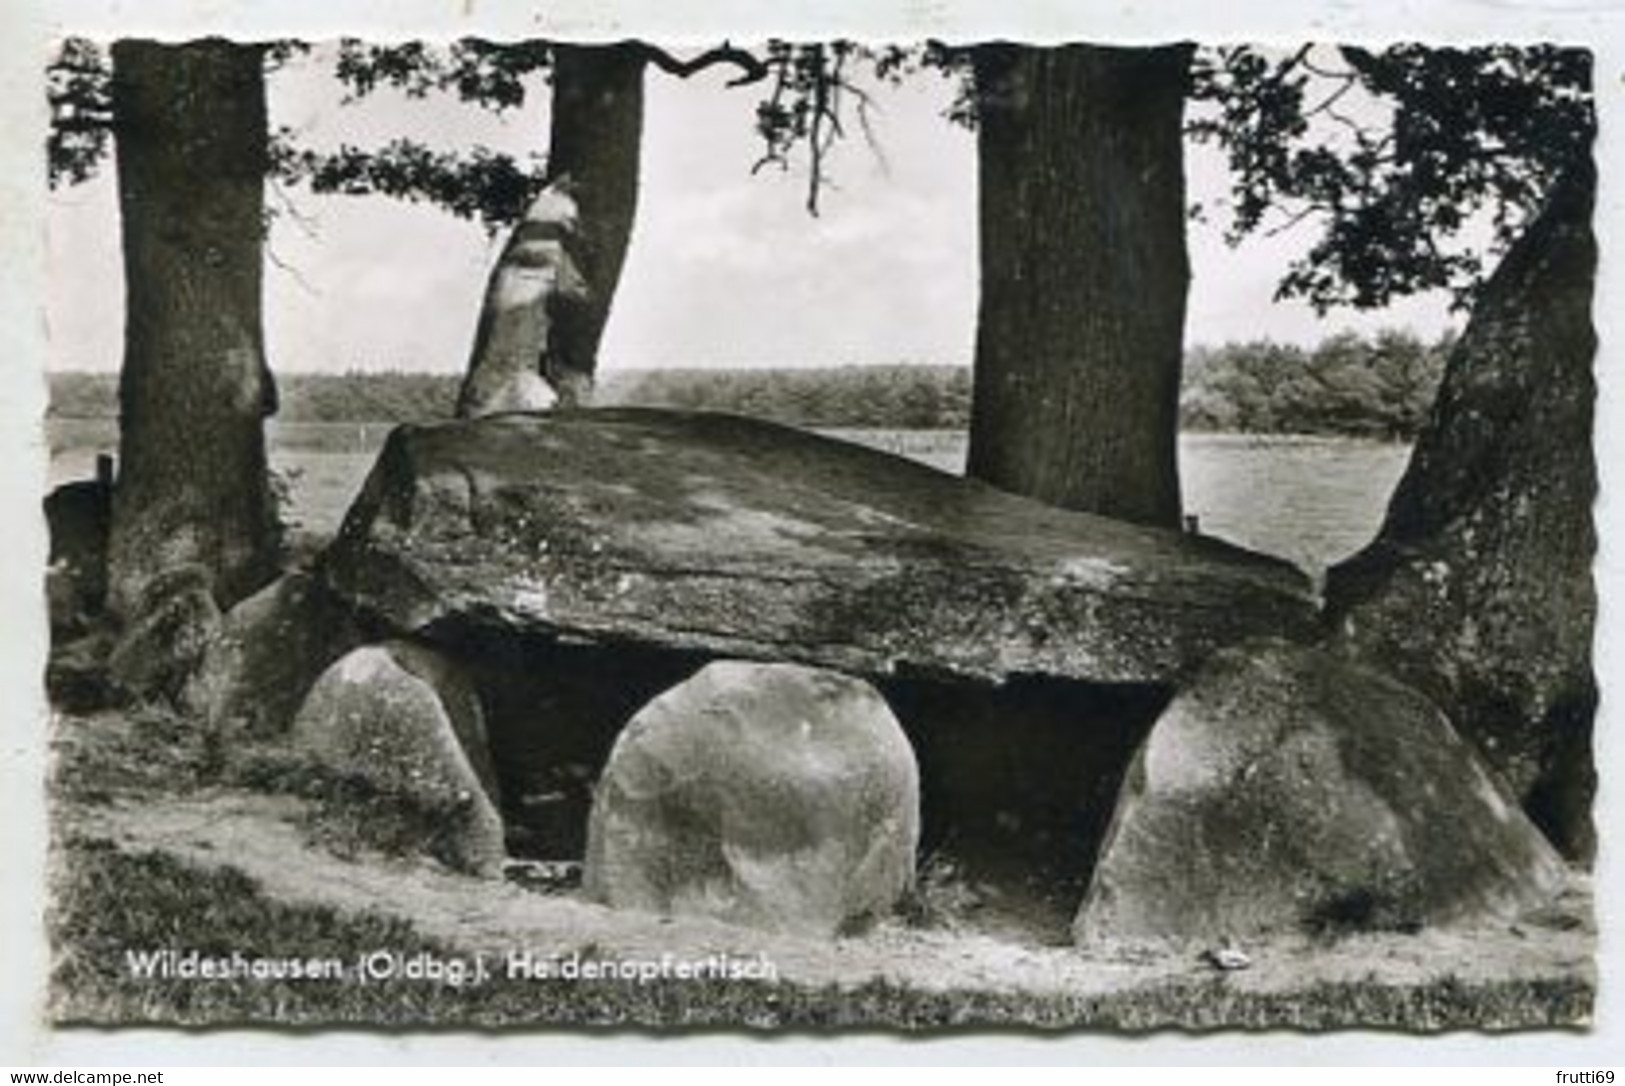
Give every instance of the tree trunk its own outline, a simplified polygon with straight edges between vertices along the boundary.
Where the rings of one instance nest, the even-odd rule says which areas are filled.
[[[261,50],[211,40],[173,46],[144,41],[122,41],[113,46],[113,97],[126,295],[125,349],[120,384],[120,472],[114,499],[109,556],[111,601],[115,613],[131,618],[147,585],[163,572],[185,566],[200,567],[218,604],[228,606],[270,580],[276,568],[281,536],[267,474],[262,419],[276,410],[275,388],[264,357],[261,311],[263,184],[267,163],[267,123]]]
[[[974,62],[978,99],[981,277],[968,473],[1002,488],[1060,506],[1156,525],[1178,526],[1180,515],[1176,441],[1184,314],[1189,276],[1181,131],[1190,49],[1184,45],[1153,49],[1068,46],[1053,49],[1002,45],[979,47]]]
[[[1328,570],[1325,611],[1341,648],[1386,669],[1434,698],[1567,858],[1589,861],[1594,853],[1592,731],[1599,693],[1593,669],[1596,466],[1593,443],[1597,335],[1591,317],[1598,253],[1592,228],[1597,178],[1591,162],[1580,162],[1556,185],[1545,209],[1511,247],[1478,296],[1470,319],[1449,359],[1438,392],[1376,538],[1362,551]]]
[[[590,396],[599,346],[623,266],[636,210],[642,129],[644,52],[634,46],[558,46],[554,51],[552,120],[548,168],[549,184],[511,236],[490,279],[457,412],[464,417],[545,406],[552,399],[536,377],[544,378],[562,405],[572,405]]]

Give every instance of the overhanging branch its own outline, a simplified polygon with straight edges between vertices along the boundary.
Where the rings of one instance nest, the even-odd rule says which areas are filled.
[[[638,46],[648,63],[673,76],[686,79],[705,69],[720,65],[730,65],[740,69],[740,74],[728,81],[727,86],[734,87],[760,82],[769,76],[769,68],[762,60],[751,53],[724,42],[721,46],[707,51],[687,61],[680,60],[658,47],[643,43]]]

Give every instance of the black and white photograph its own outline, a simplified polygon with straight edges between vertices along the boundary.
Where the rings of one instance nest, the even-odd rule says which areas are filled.
[[[1600,95],[1619,96],[1618,59],[1559,20],[1546,34],[1345,37],[1305,24],[1299,35],[828,35],[485,32],[472,16],[454,33],[160,33],[57,22],[33,72],[44,114],[39,487],[36,589],[45,741],[41,1031],[207,1028],[917,1037],[1245,1035],[1586,1036],[1597,1027],[1610,828],[1595,801],[1612,783],[1598,747],[1598,287],[1600,210],[1620,183],[1598,151]]]

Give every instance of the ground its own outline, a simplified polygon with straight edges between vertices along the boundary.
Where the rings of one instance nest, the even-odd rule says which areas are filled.
[[[322,808],[287,782],[244,770],[254,759],[221,753],[191,722],[165,710],[63,714],[54,721],[51,1018],[59,1024],[168,1023],[356,1023],[422,1026],[675,1025],[763,1029],[881,1026],[912,1030],[994,1025],[1118,1030],[1382,1026],[1421,1030],[1583,1027],[1591,1018],[1595,989],[1590,893],[1583,874],[1549,909],[1478,930],[1281,939],[1240,947],[1249,967],[1224,971],[1211,962],[1213,947],[1120,948],[1086,954],[1066,944],[1052,909],[1008,907],[957,881],[939,858],[904,914],[830,942],[612,911],[581,899],[578,892],[475,879],[402,855],[340,854],[321,844]],[[131,975],[127,953],[168,949],[263,958],[336,958],[346,971],[341,979],[267,981],[143,979]],[[772,965],[772,980],[527,978],[507,975],[514,954],[539,962],[657,963],[670,959]],[[440,979],[357,980],[361,960],[381,951],[397,969],[440,972]],[[447,984],[447,963],[483,961],[488,979]]]

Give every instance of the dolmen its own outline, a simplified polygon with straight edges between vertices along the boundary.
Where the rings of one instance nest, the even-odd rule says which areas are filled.
[[[395,430],[333,541],[297,592],[275,586],[251,610],[274,625],[277,598],[320,618],[330,643],[298,655],[319,698],[368,705],[354,681],[376,673],[414,703],[414,757],[444,756],[439,769],[408,762],[480,836],[462,850],[441,841],[438,856],[475,873],[490,871],[491,805],[513,856],[585,862],[584,893],[611,906],[827,937],[884,916],[912,891],[917,856],[941,848],[1023,864],[1075,892],[1078,942],[1252,934],[1336,926],[1396,927],[1473,921],[1530,907],[1559,883],[1563,865],[1422,695],[1313,645],[1322,629],[1310,580],[1289,564],[1210,539],[1053,508],[881,452],[771,423],[715,414],[625,408],[510,415]],[[267,736],[289,731],[312,752],[323,749],[314,711],[250,712],[243,636],[210,678],[217,726]],[[376,730],[352,725],[343,756],[364,773]],[[421,731],[444,719],[441,740]],[[1166,890],[1193,879],[1179,901]]]

